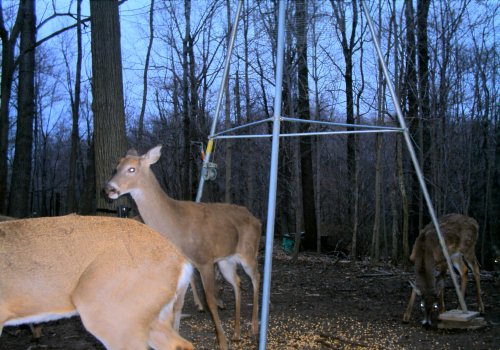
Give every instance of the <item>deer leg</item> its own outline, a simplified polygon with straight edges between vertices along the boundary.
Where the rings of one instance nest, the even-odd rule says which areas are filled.
[[[416,288],[412,288],[412,292],[407,307],[403,316],[403,321],[404,323],[408,323],[410,319],[413,307],[417,293],[415,289]]]
[[[204,309],[203,305],[201,301],[197,290],[195,280],[193,275],[190,280],[190,286],[193,294],[194,302],[196,306],[198,311],[203,311]]]
[[[479,264],[478,264],[477,260],[474,256],[471,263],[472,267],[472,270],[475,282],[478,304],[479,313],[484,314],[484,306],[481,295],[480,276]]]
[[[240,340],[240,333],[241,335],[240,326],[240,310],[241,300],[240,279],[237,273],[237,266],[235,262],[231,260],[222,260],[217,263],[221,273],[228,282],[232,285],[234,293],[235,303],[235,316],[234,331],[233,340]]]
[[[220,310],[221,309],[225,309],[225,304],[223,300],[222,299],[221,295],[223,288],[219,283],[223,278],[219,269],[215,269],[215,285],[214,289],[216,292],[215,296],[217,304]]]
[[[444,312],[445,312],[444,291],[445,284],[445,280],[447,268],[443,266],[437,277],[436,286],[437,290],[437,294],[439,299],[438,313],[440,314]]]
[[[193,350],[194,348],[192,344],[188,341],[180,336],[176,331],[171,328],[171,324],[175,318],[176,314],[170,314],[162,321],[156,320],[152,323],[150,333],[149,331],[148,345],[157,350]]]
[[[198,311],[200,312],[204,311],[205,308],[203,303],[199,295],[198,290],[196,286],[196,280],[194,274],[193,275],[190,281],[190,283],[191,289],[193,293],[194,302]],[[224,309],[225,308],[224,303],[220,297],[219,296],[218,289],[219,288],[215,287],[214,288],[217,292],[216,298],[217,304],[220,309]],[[215,282],[217,286],[217,279],[215,279]]]
[[[30,330],[31,330],[33,339],[38,340],[42,335],[42,329],[43,325],[39,324],[29,324]]]
[[[227,350],[229,349],[227,340],[223,331],[221,321],[218,314],[218,307],[217,302],[215,296],[215,272],[213,264],[209,264],[199,267],[198,267],[204,287],[207,304],[211,314],[216,330],[219,346],[221,350]]]
[[[478,302],[478,308],[480,313],[484,315],[484,306],[481,295],[480,276],[479,266],[477,262],[477,260],[476,259],[473,265],[473,273],[475,281],[476,286],[476,290]]]
[[[173,305],[173,326],[174,330],[178,332],[180,327],[180,322],[182,309],[184,304],[185,295],[187,291],[188,286],[186,283],[185,285],[181,287],[177,290],[176,297],[176,298]]]
[[[253,299],[252,322],[252,334],[257,336],[258,332],[258,320],[259,298],[260,276],[258,269],[256,260],[242,261],[242,265],[246,273],[251,279],[253,287]]]
[[[461,294],[465,299],[465,295],[468,278],[468,267],[466,266],[470,265],[464,256],[460,254],[460,259],[455,265],[455,266],[458,271],[460,275]]]
[[[112,302],[108,303],[104,302],[100,303],[89,300],[78,298],[76,304],[83,324],[86,329],[104,344],[107,349],[140,350],[146,350],[148,341],[149,325],[143,325],[136,315],[130,315],[133,317],[116,317],[116,312],[119,306]],[[122,310],[118,310],[120,315]]]

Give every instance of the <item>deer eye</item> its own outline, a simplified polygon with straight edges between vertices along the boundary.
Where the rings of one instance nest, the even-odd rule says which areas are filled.
[[[130,173],[134,173],[136,170],[136,168],[132,167],[130,168],[128,168],[128,172]]]

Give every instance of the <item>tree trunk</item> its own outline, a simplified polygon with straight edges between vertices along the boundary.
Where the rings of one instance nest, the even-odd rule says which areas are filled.
[[[182,184],[182,199],[190,199],[190,180],[189,176],[190,172],[190,151],[191,129],[191,110],[189,100],[189,53],[191,40],[190,36],[191,0],[185,0],[184,5],[185,27],[185,32],[183,40],[182,65],[182,70],[183,74],[182,79],[182,109],[183,117],[182,122],[183,132],[183,149],[182,151],[183,157],[182,161],[184,166],[180,169],[182,174],[181,178]]]
[[[35,0],[22,0],[19,5],[22,9],[24,15],[22,21],[20,39],[20,56],[18,98],[18,114],[16,130],[15,153],[13,162],[11,187],[9,199],[8,215],[20,218],[30,216],[30,188],[32,163],[33,123],[35,112],[35,95],[34,88],[35,66],[36,21],[35,4]]]
[[[202,123],[203,116],[199,114],[199,93],[198,89],[199,85],[199,81],[196,74],[196,59],[194,50],[195,48],[195,38],[190,31],[190,24],[188,29],[188,26],[185,32],[189,33],[188,40],[189,75],[189,85],[190,95],[189,107],[190,125],[189,138],[185,140],[187,148],[187,156],[189,172],[189,182],[187,190],[187,200],[193,200],[195,197],[199,178],[196,164],[191,152],[191,141],[195,141],[199,139],[201,135],[197,131],[198,126]],[[188,8],[191,9],[191,3]],[[190,20],[190,14],[189,16],[189,22]]]
[[[301,177],[304,223],[305,235],[303,245],[306,250],[317,250],[317,228],[315,202],[315,198],[312,156],[312,137],[307,137],[301,137],[300,142]],[[298,0],[296,6],[297,59],[298,71],[298,99],[297,108],[299,119],[310,120],[309,94],[307,58],[307,0]],[[304,123],[301,128],[301,132],[307,132],[310,124]]]
[[[245,104],[245,115],[246,123],[251,123],[251,113],[249,69],[249,44],[248,39],[250,14],[248,2],[245,2],[245,7],[243,19],[244,33],[244,64]],[[244,161],[247,165],[247,177],[246,175],[247,191],[245,194],[245,205],[252,211],[254,207],[255,197],[255,188],[254,184],[255,170],[255,158],[256,154],[252,152],[246,152],[247,156]],[[255,142],[253,140],[249,140],[249,150],[255,150],[254,146]]]
[[[123,89],[121,50],[120,39],[120,29],[118,5],[118,1],[106,1],[90,0],[91,24],[91,39],[93,84],[92,88],[93,102],[92,107],[94,118],[94,142],[96,181],[96,201],[97,209],[111,210],[121,203],[126,204],[127,200],[113,204],[106,200],[101,190],[102,186],[111,174],[111,170],[121,156],[123,157],[127,149],[127,143],[125,131],[125,123]]]
[[[430,103],[429,80],[429,66],[428,39],[427,35],[428,19],[430,0],[417,0],[417,29],[418,85],[419,104],[421,112],[419,118],[419,136],[420,164],[425,178],[430,179],[432,164],[430,164],[429,152],[430,146],[430,122],[431,118]],[[419,214],[419,229],[429,220],[429,216],[426,211],[421,190],[420,189]]]
[[[143,75],[143,92],[141,108],[138,124],[137,141],[137,146],[139,150],[142,145],[142,140],[144,131],[144,119],[147,99],[148,87],[148,75],[149,65],[151,53],[154,37],[154,33],[153,20],[154,18],[153,13],[155,0],[151,0],[150,8],[149,13],[149,39],[148,44],[145,61],[145,65]]]
[[[413,140],[417,140],[419,127],[418,116],[417,72],[415,28],[414,12],[412,0],[405,0],[405,7],[406,29],[406,61],[405,84],[405,92],[407,99],[407,109],[406,118],[408,123],[409,131]],[[417,176],[415,171],[411,171],[409,207],[408,216],[409,214],[409,235],[408,239],[413,240],[418,236],[419,228],[419,217],[421,197],[421,193]],[[413,164],[407,164],[408,167],[413,168]]]
[[[293,161],[293,153],[291,139],[284,139],[279,142],[278,187],[278,207],[279,227],[282,234],[291,234],[296,231],[294,215],[292,203],[294,184],[292,171]],[[293,78],[293,62],[294,56],[292,46],[293,37],[291,31],[287,31],[286,36],[286,45],[287,49],[284,55],[284,68],[282,93],[283,115],[290,117],[296,117],[294,101],[292,95],[295,81]],[[291,128],[290,123],[284,123],[281,127],[284,133],[290,132]],[[299,247],[301,241],[295,241],[297,248]]]
[[[76,196],[77,188],[76,181],[77,163],[79,144],[79,114],[80,102],[81,80],[82,52],[82,40],[81,17],[81,4],[82,0],[77,0],[77,56],[75,84],[74,96],[71,96],[72,120],[71,145],[71,149],[69,165],[69,178],[67,192],[67,213],[72,213],[77,211],[78,207]]]
[[[14,52],[15,44],[19,36],[21,21],[23,17],[23,6],[19,7],[15,23],[10,35],[5,27],[2,4],[0,1],[0,38],[2,42],[2,56],[1,89],[0,122],[0,214],[7,214],[7,205],[8,190],[7,192],[8,162],[7,156],[9,140],[9,109],[12,92],[12,84],[15,71]]]
[[[337,23],[337,31],[341,38],[341,43],[345,64],[344,76],[346,91],[346,124],[355,124],[354,111],[353,71],[353,57],[355,46],[356,30],[358,18],[358,9],[357,0],[351,2],[352,15],[351,20],[351,29],[350,36],[348,39],[346,28],[347,24],[346,15],[346,5],[343,1],[331,0],[334,16]],[[347,165],[347,175],[351,191],[348,196],[348,203],[352,204],[348,206],[347,211],[348,222],[352,225],[353,236],[356,229],[357,223],[355,222],[354,215],[357,211],[356,205],[357,201],[357,185],[356,178],[357,174],[356,149],[356,136],[350,133],[347,137],[347,147],[346,151]],[[348,126],[347,131],[352,131],[355,129]]]
[[[96,199],[95,195],[96,191],[95,170],[94,145],[91,136],[90,131],[90,127],[91,126],[87,125],[88,134],[87,145],[87,165],[84,172],[83,190],[81,196],[79,208],[79,213],[83,215],[90,215],[95,213],[96,203]]]

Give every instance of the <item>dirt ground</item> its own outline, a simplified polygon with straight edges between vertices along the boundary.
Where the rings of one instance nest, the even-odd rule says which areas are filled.
[[[410,323],[402,324],[402,316],[411,291],[407,281],[413,277],[411,272],[381,264],[376,266],[361,262],[354,263],[336,259],[330,255],[302,254],[297,263],[292,263],[287,255],[277,248],[273,260],[272,285],[267,342],[267,349],[476,349],[500,349],[500,284],[493,274],[482,270],[483,299],[486,310],[484,317],[488,325],[481,330],[425,330],[419,324],[421,315],[417,300]],[[0,338],[0,350],[55,349],[74,349],[83,350],[104,349],[94,337],[85,331],[78,317],[43,324],[43,336],[37,341],[33,341],[29,327],[5,327]],[[217,349],[214,330],[209,313],[196,311],[191,293],[188,292],[183,313],[188,314],[181,322],[180,334],[194,343],[196,349]],[[242,341],[231,343],[231,349],[257,349],[259,339],[249,335],[251,306],[251,288],[249,278],[242,277],[243,296],[242,311]],[[220,314],[227,337],[231,338],[233,327],[233,295],[231,287],[223,281],[222,286],[222,297],[228,306]],[[474,285],[469,281],[466,303],[470,311],[477,308]],[[457,308],[458,302],[449,280],[447,286],[447,309]]]

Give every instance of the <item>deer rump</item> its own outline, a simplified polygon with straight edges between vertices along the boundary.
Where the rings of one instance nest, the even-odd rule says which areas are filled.
[[[403,320],[408,323],[416,293],[421,296],[424,315],[423,326],[433,326],[437,324],[438,315],[445,311],[444,300],[444,280],[448,267],[439,242],[436,231],[432,223],[428,223],[421,231],[414,244],[410,260],[414,262],[416,283],[413,287],[412,295]],[[467,280],[467,272],[472,269],[475,279],[480,312],[485,312],[480,295],[479,268],[475,254],[475,245],[478,235],[479,224],[473,218],[458,214],[443,215],[439,220],[439,225],[454,267],[461,277],[461,292],[464,296]]]
[[[184,296],[192,271],[191,265],[177,249],[152,229],[134,220],[100,217],[70,216],[17,220],[0,223],[0,336],[3,326],[50,321],[79,314],[85,328],[110,349],[184,349],[193,349],[192,345],[177,333]]]

